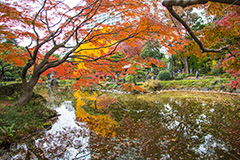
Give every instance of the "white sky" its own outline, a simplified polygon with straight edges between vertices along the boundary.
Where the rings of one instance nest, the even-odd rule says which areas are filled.
[[[65,0],[65,3],[71,7],[73,7],[77,5],[82,3],[83,5],[84,3],[84,1],[82,0]]]
[[[72,8],[78,5],[84,5],[85,2],[82,0],[65,0],[64,3],[68,5],[68,6]],[[21,41],[18,41],[19,45],[22,46],[29,46],[31,42],[31,39],[25,38]],[[40,4],[37,2],[36,2],[36,3]],[[19,29],[21,29],[20,27]]]

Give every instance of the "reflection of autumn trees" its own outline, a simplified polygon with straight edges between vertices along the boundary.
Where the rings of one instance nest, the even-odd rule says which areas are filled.
[[[79,90],[74,93],[75,98],[76,97],[78,97],[77,100],[78,105],[81,106],[87,106],[97,110],[104,110],[110,106],[110,104],[114,103],[115,101],[115,99],[99,92],[97,91],[89,92],[91,91],[83,91]]]
[[[154,158],[187,159],[218,159],[223,158],[230,159],[239,156],[237,150],[236,142],[239,138],[235,136],[239,129],[234,121],[239,119],[239,111],[236,109],[240,107],[226,105],[227,101],[220,104],[216,102],[207,100],[198,100],[190,98],[177,98],[173,99],[167,98],[161,98],[160,100],[158,95],[154,101],[134,97],[132,99],[130,94],[127,99],[116,99],[117,103],[113,104],[109,107],[112,118],[118,120],[120,125],[116,133],[115,138],[99,136],[93,133],[90,141],[91,145],[92,155],[95,158],[116,158],[127,159],[131,158],[140,159]],[[154,95],[149,95],[153,98]]]
[[[95,131],[103,136],[110,136],[114,137],[116,133],[115,131],[117,126],[118,126],[118,123],[111,119],[110,115],[91,115],[89,114],[85,111],[79,106],[77,106],[76,111],[76,115],[79,120],[85,122],[87,122],[88,126],[90,129]]]
[[[116,133],[116,129],[119,124],[112,119],[111,119],[110,115],[98,115],[100,114],[91,115],[88,113],[83,109],[81,107],[85,105],[90,104],[88,107],[93,107],[94,109],[99,109],[103,107],[103,105],[98,105],[99,107],[97,108],[96,101],[101,102],[101,99],[97,99],[98,97],[96,92],[95,91],[92,95],[87,92],[81,92],[80,90],[76,92],[75,93],[74,95],[77,99],[76,112],[76,116],[80,121],[87,122],[88,126],[90,129],[95,131],[99,134],[103,136],[109,136],[114,137]]]

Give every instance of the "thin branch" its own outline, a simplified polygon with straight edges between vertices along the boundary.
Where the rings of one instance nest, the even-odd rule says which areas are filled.
[[[37,37],[37,41],[36,39],[37,43],[38,46],[39,40],[39,36],[36,30],[35,25],[36,20],[39,14],[41,13],[45,6],[46,2],[46,0],[44,0],[42,7],[41,7],[35,16],[33,22],[32,20],[33,30]]]
[[[51,34],[49,35],[53,38],[51,38],[54,46],[56,46],[56,41],[54,39],[54,35],[49,26],[48,19],[48,14],[46,13],[48,13],[46,9],[45,11],[45,22],[47,23],[45,23],[49,33]]]
[[[25,48],[28,52],[30,57],[33,58],[32,55],[32,54],[28,47],[25,47]]]
[[[85,59],[81,58],[79,59],[90,61],[98,61],[98,60],[113,54],[116,50],[120,43],[126,40],[134,37],[141,32],[136,32],[138,33],[135,33],[126,37],[127,38],[122,39],[119,41],[109,45],[102,47],[94,48],[95,49],[108,48],[115,45],[115,48],[109,53],[102,56],[96,58],[90,57],[89,57],[86,55],[83,56],[90,58],[89,59]],[[63,63],[69,58],[72,58],[69,55],[75,52],[76,49],[78,48],[78,45],[76,46],[77,48],[74,48],[70,51],[61,59],[57,61],[55,62],[57,63],[50,63],[46,64],[45,62],[45,66],[42,66],[39,70],[40,75],[42,73],[48,69],[54,67],[55,67]],[[84,49],[87,50],[93,50],[93,47],[92,49]]]
[[[95,2],[82,9],[82,10],[77,13],[79,14],[77,14],[74,16],[73,16],[65,21],[66,25],[65,26],[70,22],[72,21],[72,19],[79,17],[83,12],[84,11],[89,8],[93,5],[97,3],[99,0],[96,0]],[[58,19],[60,20],[52,26],[50,26],[50,28],[54,27],[59,24],[60,24],[60,23],[66,14],[71,11],[75,9],[78,5],[75,6],[75,7],[70,10],[67,11],[60,16],[62,17]]]
[[[76,27],[75,30],[74,29],[70,35],[69,33],[69,35],[66,39],[62,44],[66,44],[74,34],[74,32],[76,32],[82,25],[83,24],[89,20],[96,14],[98,10],[101,5],[102,0],[97,0],[96,0],[94,4],[95,5],[96,5],[98,1],[100,1],[99,5],[98,5],[93,14],[89,17],[87,15],[87,18]],[[81,45],[79,44],[83,44],[81,42],[76,44],[79,46]],[[90,12],[89,10],[89,14],[93,11],[94,7]],[[70,20],[69,23],[71,22]],[[86,37],[88,34],[85,36]]]

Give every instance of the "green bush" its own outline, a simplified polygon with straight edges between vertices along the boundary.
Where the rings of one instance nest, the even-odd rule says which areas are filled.
[[[161,89],[161,84],[159,80],[148,80],[145,85],[146,85],[148,89],[156,91],[157,90]]]
[[[191,74],[187,75],[187,77],[195,77],[197,75],[195,74]]]
[[[173,79],[178,80],[183,80],[183,78],[181,77],[176,77]]]
[[[177,76],[173,79],[178,80],[183,80],[183,79],[188,77],[188,75],[186,74],[181,73],[177,74]]]
[[[223,69],[221,68],[213,68],[211,71],[211,75],[215,75],[216,76],[220,75],[223,71]]]
[[[161,80],[170,80],[171,78],[170,72],[166,70],[162,71],[160,71],[158,75],[158,79]]]
[[[135,75],[128,74],[125,79],[129,82],[134,82],[135,80]]]

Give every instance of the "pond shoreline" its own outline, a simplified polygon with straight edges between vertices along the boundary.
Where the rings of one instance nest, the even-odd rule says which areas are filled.
[[[165,89],[161,90],[157,90],[155,91],[151,90],[147,90],[145,93],[141,92],[139,93],[144,94],[154,93],[154,92],[158,94],[158,93],[165,92],[186,92],[184,91],[191,92],[198,92],[205,93],[203,92],[210,93],[216,93],[227,94],[236,95],[240,95],[240,92],[237,93],[224,91],[220,90],[222,91],[210,90],[197,90],[181,89]],[[100,90],[98,91],[105,92],[120,94],[131,94],[131,92],[116,90]]]

